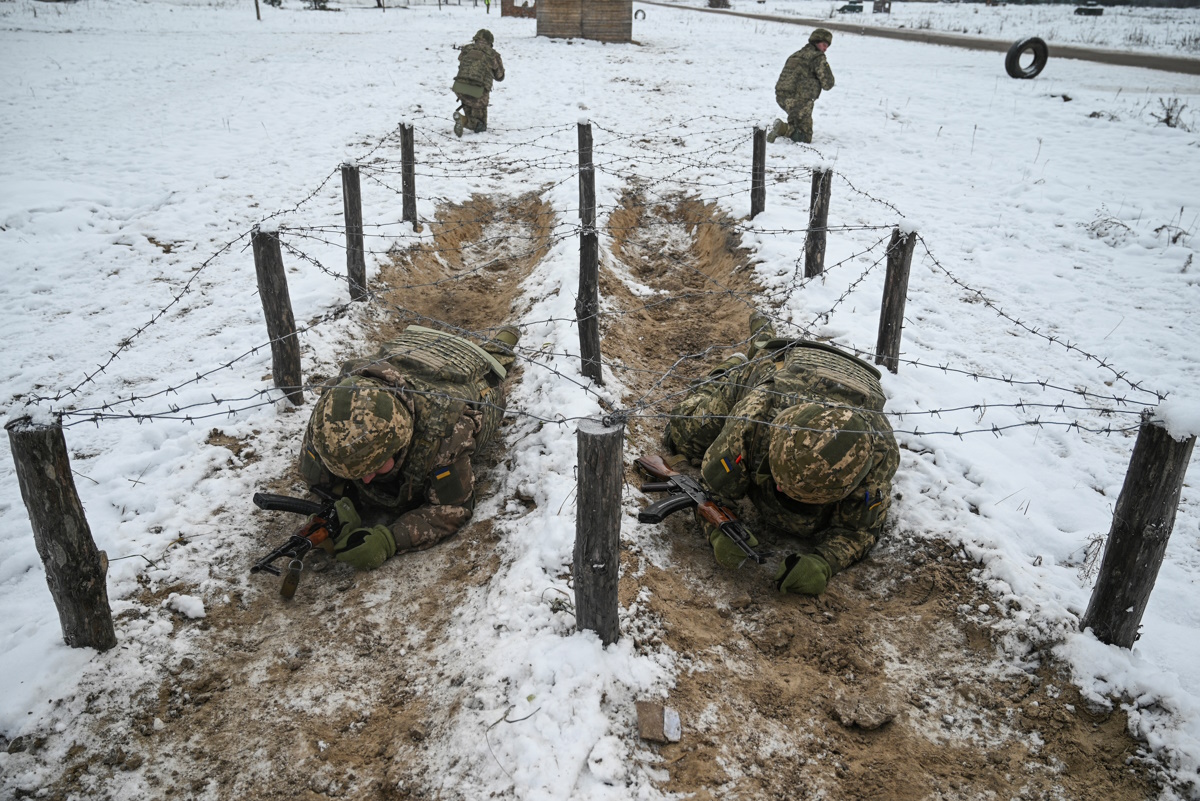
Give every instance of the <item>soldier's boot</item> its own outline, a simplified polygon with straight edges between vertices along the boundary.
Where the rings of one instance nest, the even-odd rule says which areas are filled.
[[[751,340],[749,356],[752,359],[766,350],[766,346],[769,341],[776,338],[776,334],[773,323],[762,311],[756,309],[751,312],[749,321],[751,336]]]
[[[777,118],[776,118],[771,129],[767,134],[766,138],[769,143],[773,143],[779,136],[786,136],[790,135],[790,129],[787,123]]]
[[[511,325],[501,327],[494,338],[502,342],[512,348],[516,345],[520,338],[521,333],[518,327]]]
[[[812,140],[812,131],[803,131],[797,130],[792,133],[791,137],[795,142],[802,143],[811,144]]]
[[[496,357],[499,362],[508,370],[515,361],[515,347],[521,336],[520,330],[515,326],[507,325],[500,328],[493,337],[482,343],[482,348]]]
[[[709,376],[714,376],[719,375],[747,363],[749,357],[739,352],[731,355],[709,372]]]
[[[463,134],[465,125],[465,119],[457,110],[454,114],[454,132],[457,137],[461,138]]]

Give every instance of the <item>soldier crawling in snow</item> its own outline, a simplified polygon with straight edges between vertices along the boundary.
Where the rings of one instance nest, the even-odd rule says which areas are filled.
[[[361,569],[374,569],[395,553],[425,549],[455,533],[472,516],[475,500],[471,456],[495,435],[506,406],[502,382],[512,364],[519,330],[508,325],[481,346],[463,338],[428,328],[409,326],[398,338],[385,344],[373,358],[344,362],[335,384],[326,390],[316,404],[306,431],[299,464],[304,481],[341,497],[335,504],[340,531],[334,533],[333,553],[336,559]]]
[[[786,136],[797,142],[811,143],[813,134],[812,113],[814,105],[823,90],[831,90],[834,86],[834,76],[824,53],[832,42],[832,32],[819,27],[810,35],[808,44],[788,58],[776,84],[775,90],[777,103],[787,114],[787,122],[776,119],[766,138],[773,143],[778,136]]]
[[[714,369],[671,413],[666,444],[701,468],[702,477],[713,494],[727,504],[749,496],[766,531],[798,539],[802,551],[787,556],[776,571],[779,591],[820,595],[832,576],[861,559],[878,540],[891,500],[891,483],[899,463],[899,450],[890,426],[882,411],[885,400],[876,369],[862,360],[822,343],[776,338],[770,321],[758,311],[751,315],[750,357],[737,353]],[[736,568],[746,556],[722,531],[698,518],[721,565]]]
[[[465,128],[480,134],[486,130],[488,107],[493,81],[504,81],[505,73],[501,57],[493,48],[494,40],[493,34],[488,29],[480,29],[473,38],[472,42],[462,47],[459,58],[459,68],[452,88],[460,103],[461,112],[456,110],[454,114],[454,133],[460,138]]]

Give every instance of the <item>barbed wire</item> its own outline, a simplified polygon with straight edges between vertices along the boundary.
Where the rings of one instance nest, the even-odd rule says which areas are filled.
[[[720,208],[721,202],[746,193],[747,176],[720,180],[719,173],[730,168],[731,154],[748,139],[745,126],[685,133],[690,136],[721,134],[724,138],[681,151],[679,124],[664,132],[635,133],[615,131],[593,124],[607,138],[593,146],[595,171],[620,179],[645,195],[636,206],[679,208],[684,200],[708,209]],[[490,214],[438,224],[450,232],[498,223],[525,224],[531,233],[479,237],[455,246],[438,245],[433,235],[417,237],[417,246],[436,258],[478,254],[501,244],[522,243],[524,249],[497,254],[440,279],[388,288],[397,289],[426,289],[462,280],[515,260],[536,260],[556,245],[579,234],[580,225],[562,220],[563,209],[546,208],[520,218],[501,207]],[[480,180],[479,165],[484,158],[493,160],[496,177],[509,177],[515,170],[548,174],[562,170],[567,176],[542,186],[556,186],[578,175],[577,151],[550,144],[572,128],[566,125],[523,129],[537,134],[531,142],[514,143],[463,159],[458,149],[447,154],[441,133],[423,130],[421,141],[442,158],[422,158],[422,178],[467,175]],[[266,389],[237,397],[167,405],[166,410],[142,412],[119,408],[170,395],[201,382],[272,345],[276,340],[255,346],[228,361],[167,388],[59,412],[74,425],[83,422],[168,419],[189,422],[230,415],[280,402],[293,387]],[[666,370],[649,370],[606,360],[608,369],[655,377],[623,407],[615,407],[590,382],[556,368],[554,360],[576,358],[567,350],[519,348],[516,355],[522,364],[549,371],[593,397],[610,413],[629,419],[660,420],[673,418],[661,409],[697,387],[697,380],[682,373],[683,366],[701,361],[731,345],[713,345],[695,353],[681,354]],[[884,412],[897,420],[920,415],[934,417],[965,412],[982,413],[992,409],[1012,409],[1021,414],[1044,409],[1055,414],[1085,413],[1103,416],[1140,414],[1140,410],[1115,408],[1127,405],[1145,407],[1154,403],[1056,385],[1049,380],[987,375],[980,371],[901,358],[900,363],[1008,385],[1072,394],[1086,399],[1085,405],[1019,399],[1008,403],[991,400],[943,408]],[[830,266],[822,275],[801,279],[798,258],[791,282],[781,289],[737,289],[675,254],[659,251],[655,256],[712,287],[648,301],[639,307],[599,310],[596,315],[606,323],[685,299],[722,298],[755,310],[764,298],[788,297],[813,280],[876,251],[886,236]],[[654,215],[627,226],[610,221],[605,230],[613,237],[669,226],[712,225],[737,235],[782,236],[811,232],[810,227],[764,229],[726,215],[700,212],[693,217],[681,212],[668,219]],[[966,285],[938,261],[922,237],[924,252],[938,270],[1005,320],[1103,367],[1130,389],[1162,400],[1165,396],[1128,379],[1112,365],[1060,337],[1048,335],[1010,315],[979,290]],[[108,359],[76,385],[55,395],[28,395],[33,401],[57,403],[95,381],[137,337],[177,305],[206,267],[248,235],[246,231],[207,258],[166,306],[119,343]],[[346,247],[332,238],[345,229],[336,223],[279,226],[278,239],[293,257],[340,281],[346,278],[297,245],[297,240],[309,240],[334,248]],[[912,435],[999,433],[1023,426],[1060,426],[1081,431],[1109,434],[1137,429],[1098,425],[1078,420],[1045,420],[1039,416],[1009,424],[941,431],[897,430]],[[383,136],[367,153],[357,159],[362,174],[394,194],[400,194],[386,179],[400,171],[396,162],[379,156],[370,164],[361,163],[391,144],[400,127]],[[847,284],[828,309],[813,313],[808,323],[775,322],[799,329],[800,337],[810,337],[819,321],[827,321],[886,257],[886,253],[867,264],[862,273]],[[296,213],[321,196],[340,169],[340,164],[297,204],[264,216],[259,224]],[[457,335],[479,337],[481,332],[468,331],[401,306],[389,305],[404,318],[428,322]],[[402,231],[390,236],[387,229],[408,225],[402,221],[364,225],[364,235],[392,241],[408,239]],[[298,336],[349,312],[353,304],[343,302],[287,337]],[[658,168],[674,162],[680,166],[669,174],[642,179],[625,169],[632,164]],[[874,225],[827,225],[825,232],[850,233],[894,228],[894,224]],[[852,192],[903,217],[893,205],[856,188],[844,175],[837,174]],[[525,411],[508,413],[546,423],[563,423],[585,418],[545,418]],[[632,207],[628,197],[619,203],[598,207],[598,213],[614,214]],[[367,289],[367,305],[388,305],[380,293]],[[812,172],[811,168],[794,168],[776,173],[783,179]],[[539,321],[523,321],[523,327],[577,320],[549,317]],[[395,243],[385,251],[367,251],[381,257],[397,255]],[[688,385],[676,390],[662,392],[669,380]],[[688,178],[691,170],[704,170],[709,177]],[[866,350],[829,340],[857,354]],[[617,145],[629,145],[629,154],[614,151]],[[301,390],[315,391],[323,385],[304,385]],[[209,413],[194,413],[211,406],[221,407]],[[542,151],[538,157],[528,155],[529,148]],[[546,229],[536,229],[547,217],[550,221]]]

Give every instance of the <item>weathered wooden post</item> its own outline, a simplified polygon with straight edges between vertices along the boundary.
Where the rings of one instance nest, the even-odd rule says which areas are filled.
[[[897,227],[893,232],[887,251],[887,264],[884,293],[881,305],[875,361],[876,364],[884,365],[892,374],[898,371],[901,336],[912,257],[917,238],[916,232],[901,233]]]
[[[578,295],[575,307],[579,329],[583,375],[590,378],[599,384],[603,384],[600,344],[599,309],[599,250],[596,224],[595,173],[592,158],[592,132],[590,123],[580,122],[578,126],[581,233],[580,238],[580,274]]]
[[[1183,482],[1196,439],[1194,433],[1177,440],[1148,409],[1143,413],[1142,422],[1121,492],[1117,502],[1097,582],[1080,625],[1082,629],[1090,628],[1102,642],[1130,649],[1138,637],[1138,630],[1166,550],[1173,529]]]
[[[35,423],[26,416],[6,424],[22,497],[28,512],[38,553],[45,567],[47,582],[59,615],[64,640],[70,647],[89,647],[104,651],[117,644],[106,588],[107,557],[95,545],[74,482],[59,416],[51,423]]]
[[[751,210],[750,214],[751,220],[765,209],[765,198],[766,194],[765,181],[766,130],[755,126],[753,135],[752,179],[751,194]]]
[[[573,570],[577,628],[597,631],[606,646],[619,639],[618,598],[619,560],[619,539],[621,519],[622,463],[624,423],[605,420],[585,419],[580,422],[577,434],[578,456],[578,496]]]
[[[347,271],[351,301],[367,300],[367,288],[363,228],[360,175],[358,165],[346,163],[341,166],[347,261]]]
[[[412,222],[413,231],[419,231],[416,204],[414,138],[414,132],[412,123],[401,123],[402,177],[402,221]]]
[[[297,406],[304,403],[299,345],[278,235],[276,231],[264,231],[256,226],[252,233],[252,244],[260,297],[263,306],[272,353],[272,369],[275,386],[283,390],[290,401]]]
[[[805,277],[809,278],[823,274],[828,222],[828,214],[830,203],[832,170],[813,170],[810,198],[810,218],[805,243]]]

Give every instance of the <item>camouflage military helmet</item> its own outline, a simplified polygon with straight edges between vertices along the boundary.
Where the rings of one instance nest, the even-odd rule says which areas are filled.
[[[411,413],[393,391],[389,391],[381,381],[355,375],[343,380],[323,394],[316,404],[310,424],[312,443],[317,455],[328,470],[337,476],[353,480],[377,471],[390,459],[407,446],[413,434],[413,419]]]
[[[823,28],[817,28],[810,34],[809,43],[824,42],[831,45],[832,41],[832,32]]]
[[[494,36],[488,29],[481,29],[474,35],[473,39],[477,41],[482,39],[491,47],[494,43]]]
[[[786,409],[775,418],[769,450],[769,463],[774,481],[783,493],[800,502],[812,504],[827,504],[843,499],[856,487],[870,468],[872,461],[872,437],[864,418],[851,408],[829,407],[814,403],[803,403]]]

